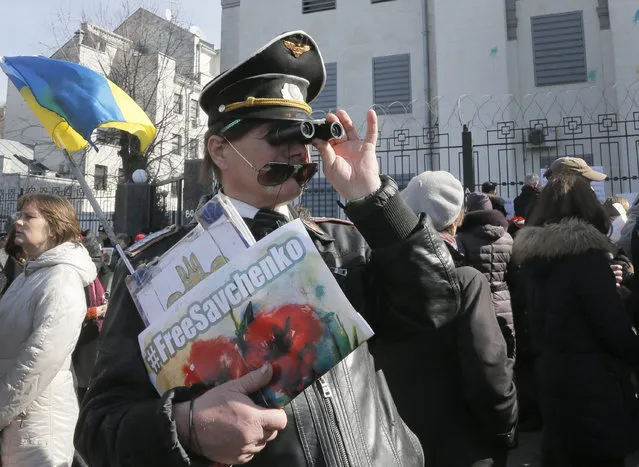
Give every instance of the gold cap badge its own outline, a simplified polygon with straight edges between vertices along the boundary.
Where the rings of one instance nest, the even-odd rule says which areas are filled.
[[[311,46],[307,44],[299,44],[288,40],[284,40],[283,42],[286,48],[290,50],[296,58],[298,58],[307,52],[311,50]]]

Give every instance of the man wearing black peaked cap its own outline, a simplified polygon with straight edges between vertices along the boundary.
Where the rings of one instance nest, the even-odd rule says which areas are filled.
[[[376,158],[377,118],[374,111],[367,112],[367,133],[361,139],[346,111],[327,116],[327,121],[342,124],[346,136],[338,140],[319,134],[320,127],[312,123],[310,102],[321,92],[325,82],[325,68],[318,46],[308,34],[297,30],[277,36],[248,59],[214,79],[202,91],[200,104],[209,117],[204,170],[213,175],[258,239],[297,216],[287,205],[298,197],[318,167],[310,161],[309,140],[320,152],[325,177],[347,202],[345,212],[353,223],[331,219],[303,219],[309,234],[351,303],[384,339],[402,340],[403,336],[439,324],[428,318],[440,312],[454,313],[459,305],[459,288],[450,256],[426,216],[417,217],[403,201],[393,180],[380,174]],[[419,443],[398,415],[382,374],[376,372],[366,343],[308,388],[282,410],[265,409],[254,404],[247,395],[267,384],[273,372],[269,366],[201,393],[189,388],[177,388],[160,397],[149,382],[136,337],[144,327],[124,283],[125,270],[120,264],[103,332],[101,351],[76,431],[76,446],[91,466],[140,465],[167,466],[209,465],[211,461],[260,466],[421,466],[425,460]],[[140,256],[145,261],[163,253],[185,235],[186,228],[147,248]]]

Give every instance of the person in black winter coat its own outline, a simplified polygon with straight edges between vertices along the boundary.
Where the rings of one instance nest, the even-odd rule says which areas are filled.
[[[471,193],[466,198],[467,211],[462,224],[458,230],[456,237],[458,249],[465,257],[468,264],[483,273],[490,285],[492,300],[497,317],[503,332],[514,336],[514,329],[510,294],[506,280],[512,253],[513,239],[507,231],[508,223],[502,213],[493,209],[488,196],[483,193]]]
[[[520,194],[514,200],[514,215],[520,217],[526,218],[532,210],[537,199],[541,191],[540,183],[540,179],[538,175],[534,173],[526,175],[525,182]]]
[[[512,378],[513,359],[508,357],[508,346],[499,327],[492,304],[490,288],[486,277],[474,268],[463,266],[464,258],[456,249],[455,231],[463,218],[464,191],[460,182],[447,172],[425,172],[412,179],[402,194],[414,211],[428,214],[456,263],[461,290],[461,310],[457,313],[449,312],[436,315],[438,325],[432,329],[416,332],[414,338],[408,341],[394,342],[377,337],[375,348],[376,364],[383,369],[401,415],[419,437],[425,450],[426,465],[453,467],[486,466],[506,466],[508,447],[513,443],[517,412],[516,390]]]
[[[517,291],[525,305],[530,332],[530,345],[536,356],[535,364],[544,423],[542,441],[542,467],[583,467],[624,466],[624,457],[637,446],[637,407],[629,374],[630,368],[639,364],[639,337],[633,331],[630,318],[623,308],[609,262],[613,246],[607,237],[609,221],[587,180],[573,176],[554,177],[544,189],[525,227],[514,241],[513,260],[522,266]]]

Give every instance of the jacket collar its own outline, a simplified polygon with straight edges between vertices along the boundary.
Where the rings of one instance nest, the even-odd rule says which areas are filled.
[[[260,209],[249,204],[243,201],[233,198],[229,197],[228,199],[230,200],[242,218],[253,219]],[[295,217],[291,215],[292,210],[290,210],[288,206],[285,205],[280,207],[275,211],[284,216],[290,220],[294,219]]]
[[[334,241],[334,237],[325,232],[318,224],[311,219],[303,216],[301,218],[304,224],[311,237],[315,237],[324,242],[330,242]],[[258,210],[258,209],[240,201],[232,199],[231,200],[238,211],[243,218],[253,219]],[[212,198],[213,194],[207,194],[200,198],[197,209],[198,210]],[[299,218],[295,210],[287,206],[285,215],[292,220]],[[194,219],[192,223],[196,224],[198,220]]]
[[[444,241],[444,245],[446,246],[456,268],[461,267],[466,265],[467,263],[465,256],[455,248],[452,244],[445,240]]]
[[[541,227],[527,226],[520,230],[514,241],[512,258],[515,263],[519,264],[532,258],[550,260],[582,254],[590,250],[598,250],[612,254],[615,250],[614,244],[603,234],[593,226],[585,221],[573,218],[567,218],[558,223],[545,225]]]
[[[253,219],[259,210],[259,209],[245,202],[229,197],[228,197],[242,218]],[[288,218],[290,221],[298,217],[293,214],[294,210],[289,208],[289,206],[282,206],[276,211]],[[198,210],[213,198],[214,194],[207,194],[200,197],[196,210]]]

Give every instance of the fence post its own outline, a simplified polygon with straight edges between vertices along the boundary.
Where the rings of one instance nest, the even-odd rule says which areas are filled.
[[[464,123],[462,134],[462,150],[463,180],[464,188],[472,192],[475,192],[475,172],[473,152],[472,134],[468,129],[467,125]]]
[[[179,227],[183,225],[183,198],[183,190],[184,178],[177,179],[177,208],[176,223]]]

